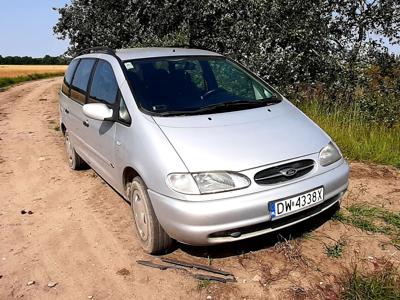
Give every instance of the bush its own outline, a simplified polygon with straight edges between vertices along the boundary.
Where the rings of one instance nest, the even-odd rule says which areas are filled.
[[[368,123],[380,124],[389,128],[393,128],[395,125],[400,123],[400,101],[399,96],[394,94],[384,95],[375,95],[371,94],[373,95],[361,97],[356,103],[359,107],[360,114],[362,119]]]

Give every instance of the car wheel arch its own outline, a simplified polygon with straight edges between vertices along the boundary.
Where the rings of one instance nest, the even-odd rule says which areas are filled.
[[[128,166],[124,168],[122,177],[125,196],[127,197],[129,193],[128,194],[128,189],[130,186],[128,185],[134,178],[138,176],[142,178],[138,171],[137,171],[132,167]]]
[[[63,134],[65,136],[66,131],[67,129],[63,122],[61,122],[60,127]]]

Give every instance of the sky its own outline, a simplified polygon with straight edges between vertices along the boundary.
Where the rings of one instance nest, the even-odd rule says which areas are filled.
[[[0,7],[0,55],[5,56],[23,56],[42,57],[47,54],[54,56],[61,55],[67,50],[68,42],[57,39],[52,30],[58,19],[58,15],[57,11],[52,10],[52,7],[61,7],[70,2],[69,0],[1,0]]]
[[[67,49],[68,45],[68,41],[59,40],[53,33],[52,29],[58,19],[58,15],[57,11],[52,10],[52,7],[62,7],[71,0],[2,0],[0,6],[0,55],[5,56],[23,56],[42,57],[47,54],[54,56],[63,54]],[[400,45],[393,46],[389,44],[386,39],[386,44],[390,51],[400,55]],[[374,35],[373,38],[378,38]]]

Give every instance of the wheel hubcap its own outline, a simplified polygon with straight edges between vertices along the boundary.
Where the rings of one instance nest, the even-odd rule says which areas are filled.
[[[73,161],[73,151],[70,140],[68,134],[66,137],[66,145],[68,161],[69,161],[70,165],[72,165]]]
[[[148,234],[148,224],[146,214],[146,210],[144,202],[141,198],[137,191],[134,191],[132,205],[134,215],[137,228],[137,229],[142,240],[147,240]]]

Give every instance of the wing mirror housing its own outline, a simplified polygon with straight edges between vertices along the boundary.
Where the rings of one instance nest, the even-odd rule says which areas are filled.
[[[113,109],[108,108],[106,104],[102,103],[91,103],[83,105],[83,111],[84,115],[92,119],[98,120],[101,121],[112,121],[113,119]]]

